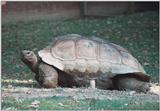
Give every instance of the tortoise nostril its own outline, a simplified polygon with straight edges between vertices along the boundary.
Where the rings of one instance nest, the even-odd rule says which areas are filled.
[[[26,55],[30,54],[29,50],[26,54],[28,54]]]

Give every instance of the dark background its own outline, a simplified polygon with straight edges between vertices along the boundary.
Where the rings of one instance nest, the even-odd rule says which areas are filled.
[[[132,13],[148,11],[159,10],[159,2],[6,2],[2,7],[2,23],[4,23],[14,21],[27,21],[34,20],[53,19],[55,20],[60,19],[80,18],[85,17],[106,17],[118,15],[123,14],[132,14]]]

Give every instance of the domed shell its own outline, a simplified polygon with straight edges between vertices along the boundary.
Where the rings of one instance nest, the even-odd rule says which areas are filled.
[[[43,61],[48,64],[52,65],[57,68],[63,71],[68,72],[71,74],[76,74],[71,72],[77,72],[89,75],[90,74],[110,73],[115,74],[124,74],[128,73],[141,72],[142,74],[146,74],[143,68],[136,58],[135,58],[125,49],[120,46],[113,43],[106,43],[102,41],[84,38],[79,35],[75,34],[71,34],[56,39],[53,43],[53,44],[49,46],[38,52],[38,53],[42,60]]]

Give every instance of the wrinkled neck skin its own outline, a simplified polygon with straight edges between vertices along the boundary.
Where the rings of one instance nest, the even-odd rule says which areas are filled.
[[[31,66],[31,70],[37,74],[38,74],[38,67],[39,61],[37,56],[37,59],[33,62]]]
[[[30,69],[35,73],[38,74],[38,67],[40,60],[37,56],[33,61],[28,62],[28,61],[23,60],[23,62],[25,62]]]

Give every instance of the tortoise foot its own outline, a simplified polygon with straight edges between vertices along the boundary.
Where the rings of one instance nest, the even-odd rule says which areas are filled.
[[[150,89],[150,83],[139,80],[135,78],[127,77],[123,77],[119,78],[113,81],[114,85],[115,88],[121,90],[133,90],[137,92],[144,92],[145,93],[149,91]]]

